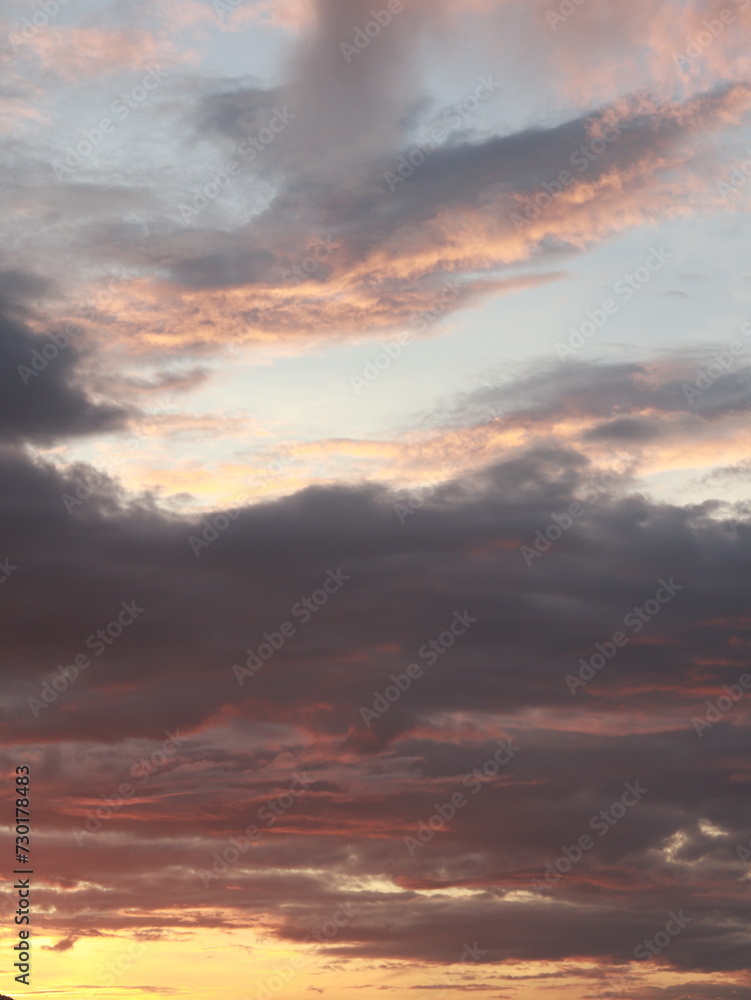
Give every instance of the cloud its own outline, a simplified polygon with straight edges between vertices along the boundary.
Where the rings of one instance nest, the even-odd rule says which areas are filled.
[[[725,85],[687,100],[660,103],[641,95],[557,125],[492,136],[451,134],[413,169],[406,158],[420,146],[404,132],[390,153],[382,136],[377,151],[348,149],[362,161],[344,184],[301,145],[322,141],[319,126],[306,133],[307,114],[282,87],[268,92],[255,87],[207,97],[199,117],[202,136],[225,132],[236,144],[259,129],[278,106],[295,118],[231,184],[238,197],[272,174],[274,186],[267,208],[233,233],[213,215],[219,201],[194,211],[189,198],[181,202],[193,213],[187,234],[157,240],[178,286],[140,283],[139,298],[148,297],[154,314],[145,327],[143,310],[121,309],[122,335],[168,346],[306,337],[317,344],[324,335],[337,336],[419,324],[439,303],[448,281],[461,290],[442,310],[445,319],[474,299],[557,279],[561,272],[543,270],[565,253],[578,253],[630,228],[686,213],[690,204],[728,208],[707,186],[718,174],[714,134],[740,123],[750,106],[747,85]],[[341,145],[332,138],[329,145],[341,161]],[[532,263],[540,273],[518,273]],[[308,274],[299,265],[313,261]]]
[[[0,441],[6,444],[24,441],[49,442],[62,436],[76,436],[105,431],[122,425],[126,417],[125,410],[89,399],[76,370],[85,349],[83,330],[69,325],[70,333],[63,326],[52,328],[46,333],[34,333],[26,323],[23,308],[15,308],[7,300],[0,308]],[[28,276],[15,287],[20,294],[37,292],[46,286],[33,276]],[[4,275],[6,281],[18,281],[13,273]]]
[[[341,902],[357,902],[359,914],[325,947],[335,955],[443,963],[457,940],[481,940],[485,965],[524,961],[623,963],[680,908],[693,920],[660,959],[672,970],[714,972],[744,969],[748,962],[738,931],[749,917],[731,886],[745,873],[734,848],[747,840],[745,744],[750,710],[742,700],[700,739],[692,722],[748,669],[749,622],[743,587],[751,558],[751,526],[734,511],[733,530],[717,504],[672,506],[611,486],[586,499],[596,469],[584,454],[543,437],[537,444],[441,485],[406,522],[396,515],[402,495],[376,485],[318,487],[239,510],[196,557],[188,536],[200,537],[212,516],[198,523],[164,513],[148,498],[130,502],[112,485],[69,513],[61,498],[77,488],[72,475],[20,456],[2,456],[0,480],[14,488],[0,511],[18,571],[4,586],[14,614],[5,624],[3,737],[10,760],[22,745],[41,776],[41,816],[58,875],[78,888],[43,888],[40,904],[56,907],[46,924],[64,940],[93,933],[248,928],[261,918],[279,939],[299,943]],[[576,401],[599,421],[629,393],[607,400],[612,372],[606,367],[587,382],[579,372],[507,389],[507,408],[547,422]],[[263,831],[260,843],[205,887],[197,873],[253,822]],[[65,665],[87,651],[92,665],[33,720],[28,701]],[[616,657],[573,696],[565,680],[620,628],[629,635]],[[468,801],[447,826],[411,855],[404,844],[458,790]],[[566,877],[540,891],[531,885],[585,832],[595,846]],[[296,629],[255,675],[240,686],[232,670],[287,622]],[[590,823],[639,779],[648,792],[601,838]],[[88,639],[114,619],[125,600],[145,609],[99,656]],[[578,501],[583,514],[529,565],[521,552]],[[508,767],[472,792],[472,772],[493,756],[500,738],[522,747]],[[386,712],[380,705],[367,726],[363,712],[414,661],[422,673]],[[310,777],[310,789],[268,825],[268,809],[301,770]],[[112,814],[86,840],[86,886],[80,882],[80,850],[72,834],[107,802]],[[321,588],[329,571],[350,578],[304,621],[299,602]],[[650,397],[656,427],[671,413],[658,380],[619,381]],[[153,758],[166,734],[179,730],[186,742],[144,779],[137,762]],[[676,595],[658,614],[648,610],[637,632],[625,620],[650,601],[666,580]],[[431,652],[457,612],[478,619],[462,638]],[[469,418],[476,399],[456,411]],[[307,870],[298,866],[303,836]]]
[[[58,952],[65,952],[72,949],[76,942],[76,937],[67,937],[61,939],[53,946],[43,946],[43,950]]]
[[[61,198],[80,241],[99,246],[107,259],[139,264],[139,275],[123,285],[109,333],[134,350],[221,350],[225,344],[290,340],[316,347],[330,338],[356,337],[423,323],[452,280],[460,291],[441,311],[441,321],[484,299],[561,278],[560,258],[578,254],[630,229],[700,210],[729,211],[733,207],[712,186],[727,174],[725,145],[748,116],[749,86],[742,78],[708,80],[684,93],[634,89],[555,119],[537,117],[534,126],[509,127],[498,118],[503,85],[488,72],[480,112],[464,113],[473,88],[457,103],[429,99],[417,49],[457,30],[448,4],[411,3],[349,64],[340,47],[370,15],[370,5],[318,0],[313,24],[294,44],[279,80],[186,81],[185,115],[171,121],[172,140],[183,149],[176,166],[152,164],[139,185],[113,186],[113,174],[87,162],[86,182],[58,182],[37,196],[54,207]],[[667,16],[639,8],[639,16],[609,8],[609,44],[624,41],[612,33],[612,20],[623,21],[633,50],[654,43]],[[567,40],[588,47],[602,35],[602,15],[585,3],[565,26]],[[239,144],[265,127],[278,110],[288,123],[251,157],[237,153]],[[513,4],[484,5],[466,16],[465,30],[480,31],[483,17],[510,18]],[[529,6],[538,37],[561,54],[560,37],[545,25],[543,5]],[[717,6],[693,4],[682,14],[694,27]],[[114,218],[122,207],[143,213],[145,231]],[[26,170],[41,171],[31,147]],[[230,178],[225,168],[234,158],[240,170]],[[248,17],[259,15],[258,6],[243,8]],[[426,141],[438,125],[443,138]],[[228,177],[216,192],[213,177]],[[130,31],[152,30],[145,22]]]

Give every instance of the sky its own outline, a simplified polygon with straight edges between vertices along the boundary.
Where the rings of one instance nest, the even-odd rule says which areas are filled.
[[[0,990],[10,996],[112,1000],[352,1000],[353,996],[446,1000],[751,1000],[751,692],[749,590],[751,563],[751,302],[746,221],[751,190],[751,0],[164,0],[7,0],[0,13],[0,556],[3,901]],[[30,979],[15,980],[18,775],[30,801]]]

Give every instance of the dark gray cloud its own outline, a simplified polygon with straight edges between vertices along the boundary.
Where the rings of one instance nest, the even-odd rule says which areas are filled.
[[[5,290],[5,298],[0,300],[0,442],[7,444],[25,441],[46,442],[65,436],[76,436],[105,431],[121,425],[127,416],[124,410],[91,400],[77,370],[85,349],[85,335],[81,328],[70,324],[50,327],[47,334],[36,334],[29,328],[30,308],[23,300],[48,290],[47,284],[36,276],[6,272],[0,275],[0,291]]]
[[[751,366],[739,364],[736,370],[721,374],[705,388],[692,394],[684,389],[694,389],[697,378],[704,366],[701,355],[682,352],[668,361],[599,363],[594,365],[584,362],[571,361],[530,366],[531,372],[501,386],[482,387],[468,395],[455,410],[455,426],[463,426],[472,419],[486,418],[489,408],[496,413],[501,424],[510,426],[531,421],[542,428],[551,421],[582,418],[599,420],[598,424],[587,432],[587,439],[638,443],[677,431],[689,435],[708,423],[729,415],[745,413],[751,404]],[[669,425],[665,419],[674,416]]]
[[[49,924],[63,937],[103,930],[194,927],[196,907],[222,907],[200,918],[201,926],[245,927],[285,902],[278,936],[299,942],[340,903],[356,900],[341,879],[386,878],[398,892],[356,892],[360,912],[328,946],[337,954],[443,963],[457,942],[477,939],[487,951],[483,964],[588,957],[606,966],[623,963],[679,909],[692,920],[659,959],[675,969],[715,972],[747,969],[748,956],[739,931],[750,915],[738,888],[746,870],[736,848],[748,842],[748,708],[742,699],[699,735],[693,723],[746,671],[749,634],[745,583],[751,569],[751,525],[735,513],[732,526],[715,503],[681,507],[654,502],[617,484],[584,500],[595,469],[578,451],[543,443],[439,488],[406,521],[397,515],[407,496],[377,486],[318,487],[237,511],[196,555],[188,539],[200,537],[212,515],[198,523],[161,512],[148,498],[130,502],[106,481],[82,504],[66,505],[90,471],[83,466],[65,473],[8,453],[0,461],[2,545],[18,568],[3,588],[4,742],[38,745],[56,792],[41,808],[40,821],[53,830],[54,870],[75,881],[82,855],[70,832],[165,736],[179,730],[189,741],[149,779],[133,804],[108,819],[108,827],[142,848],[117,863],[117,887],[100,890],[115,862],[110,841],[99,833],[86,845],[87,887],[66,907],[53,887],[43,897],[60,908]],[[196,873],[303,769],[311,788],[271,827],[241,865],[204,887]],[[33,717],[28,702],[116,616],[125,600],[145,610],[56,700]],[[231,669],[289,620],[296,631],[256,674],[239,685]],[[613,373],[593,367],[589,382],[561,383],[554,403],[582,394],[581,410],[600,410]],[[405,842],[458,790],[467,800],[447,828],[410,852]],[[369,726],[362,712],[413,661],[423,674]],[[573,695],[565,681],[621,630],[629,641]],[[521,748],[507,767],[472,794],[466,777],[494,756],[500,736]],[[585,833],[595,844],[562,879],[534,891],[531,886]],[[600,837],[591,820],[620,800],[627,783],[642,782],[644,797]],[[305,624],[292,608],[321,587],[329,572],[350,577]],[[431,658],[424,645],[446,631],[456,611],[478,619],[447,651]],[[557,519],[565,528],[530,564],[523,554]],[[174,913],[155,919],[144,883],[146,874],[156,898],[169,897]],[[666,583],[675,593],[658,611],[650,604]],[[566,528],[565,511],[578,500],[583,512]],[[531,398],[548,414],[554,405],[541,390]],[[304,836],[307,875],[299,872],[299,838]],[[127,915],[137,898],[143,916]],[[189,818],[192,840],[180,839]]]

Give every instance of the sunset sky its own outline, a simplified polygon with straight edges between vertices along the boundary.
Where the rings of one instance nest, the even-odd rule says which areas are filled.
[[[3,901],[0,994],[75,1000],[366,1000],[457,1000],[469,993],[492,1000],[751,1000],[751,503],[751,305],[748,216],[751,191],[751,0],[7,0],[0,12],[0,558]],[[32,983],[13,981],[16,766],[30,767]]]

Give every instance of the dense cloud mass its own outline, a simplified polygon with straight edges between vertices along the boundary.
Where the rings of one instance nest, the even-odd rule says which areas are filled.
[[[335,903],[354,899],[344,886],[362,879],[386,880],[401,891],[357,891],[358,916],[341,933],[335,954],[443,962],[452,941],[483,939],[484,962],[532,960],[621,963],[676,910],[692,921],[669,950],[672,968],[707,972],[745,969],[748,907],[741,890],[746,869],[735,849],[747,841],[747,705],[741,701],[702,729],[712,703],[748,669],[747,579],[751,568],[751,526],[745,513],[711,504],[677,507],[592,481],[612,481],[577,452],[547,443],[462,481],[445,482],[415,510],[414,497],[371,487],[311,488],[279,501],[188,522],[124,498],[113,484],[68,513],[63,497],[75,497],[76,477],[8,452],[2,462],[5,545],[17,570],[7,584],[3,658],[5,742],[39,745],[37,769],[55,784],[39,798],[51,835],[43,850],[62,879],[76,879],[82,855],[70,835],[105,788],[116,790],[135,762],[154,751],[154,734],[180,731],[185,743],[102,835],[87,835],[87,879],[96,884],[66,904],[53,886],[47,892],[60,934],[155,925],[142,880],[174,907],[156,926],[185,926],[184,909],[220,905],[224,915],[200,918],[242,928],[292,898],[274,933],[300,941]],[[302,771],[310,785],[237,869],[204,887],[194,872]],[[44,684],[86,651],[94,662],[49,705],[40,700]],[[119,639],[98,655],[95,632],[117,618],[123,601],[141,611]],[[458,791],[467,809],[423,844],[419,830]],[[568,873],[545,869],[588,832],[595,844]],[[109,884],[122,837],[145,849],[117,863],[117,888]],[[303,836],[309,873],[285,875]],[[637,783],[621,823],[606,811]],[[467,892],[446,908],[440,893],[450,888]],[[515,752],[494,766],[499,739]],[[597,664],[598,648],[613,662],[581,671],[581,661]],[[227,885],[242,890],[228,910]],[[620,631],[628,642],[616,650],[612,635]],[[136,900],[142,915],[125,915]]]
[[[747,498],[751,376],[743,227],[748,208],[748,0],[648,3],[412,0],[374,6],[367,0],[105,5],[38,17],[21,1],[2,19],[7,98],[0,248],[0,727],[5,771],[31,766],[36,988],[84,995],[209,996],[192,959],[214,958],[222,1000],[293,1000],[303,991],[477,992],[517,1000],[750,1000],[751,507]],[[309,964],[292,987],[293,955]],[[4,936],[17,933],[6,902]]]
[[[0,440],[5,444],[27,441],[49,441],[62,435],[82,435],[109,430],[123,422],[126,413],[114,406],[94,402],[89,398],[77,372],[77,363],[82,355],[75,338],[82,338],[83,330],[71,324],[44,334],[33,333],[13,305],[0,299]],[[0,289],[5,278],[17,288],[34,285],[27,275],[0,274]]]

